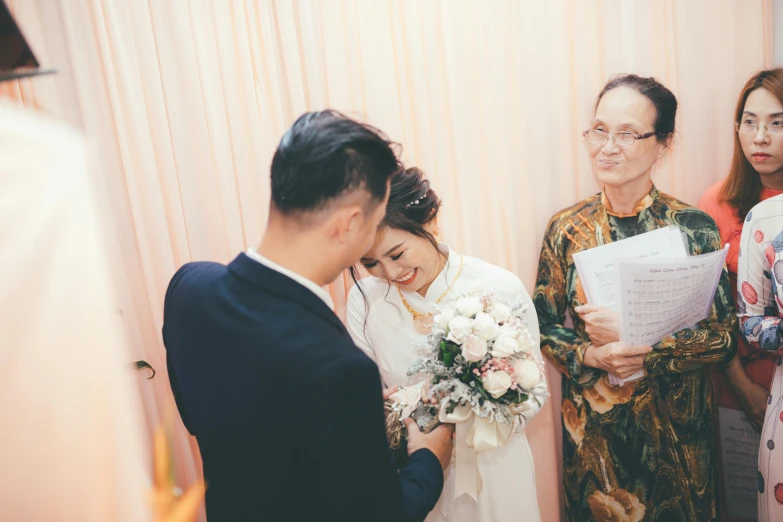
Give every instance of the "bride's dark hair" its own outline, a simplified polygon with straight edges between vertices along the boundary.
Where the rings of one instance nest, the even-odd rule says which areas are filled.
[[[385,216],[379,227],[380,230],[387,228],[403,230],[419,237],[426,239],[437,249],[437,242],[435,237],[425,228],[437,215],[442,202],[430,187],[429,181],[424,178],[424,174],[418,167],[411,167],[399,171],[392,175],[390,183],[390,193]]]
[[[390,191],[385,216],[379,226],[379,231],[387,228],[405,231],[428,241],[442,258],[448,258],[439,248],[437,238],[425,228],[431,221],[437,217],[441,205],[441,201],[424,176],[424,172],[415,166],[400,170],[392,175],[390,182]],[[358,284],[358,274],[356,266],[351,266],[350,271],[352,279]],[[365,300],[365,305],[368,304],[360,285],[357,286]]]

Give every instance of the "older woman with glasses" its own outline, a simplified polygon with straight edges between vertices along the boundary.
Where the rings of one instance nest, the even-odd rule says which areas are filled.
[[[604,190],[554,215],[548,226],[541,253],[534,302],[539,318],[542,352],[562,373],[563,454],[567,518],[572,521],[708,521],[716,516],[715,497],[716,471],[713,446],[714,418],[711,385],[704,366],[731,360],[735,349],[735,318],[728,277],[724,270],[708,319],[689,329],[675,332],[654,346],[627,346],[620,340],[618,316],[609,309],[588,305],[574,266],[573,253],[675,224],[687,235],[690,253],[696,255],[721,249],[720,235],[712,219],[702,212],[656,190],[650,178],[655,164],[668,150],[674,133],[677,102],[673,94],[653,78],[623,75],[611,79],[598,96],[592,125],[584,134],[594,174]],[[607,373],[627,378],[644,368],[645,377],[621,386],[611,385]],[[566,313],[573,319],[573,327],[566,326]]]

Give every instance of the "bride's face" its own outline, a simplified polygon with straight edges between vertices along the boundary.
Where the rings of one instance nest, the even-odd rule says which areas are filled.
[[[407,292],[417,292],[424,293],[440,271],[442,262],[439,254],[430,241],[403,230],[386,228],[378,231],[373,246],[361,259],[361,263],[371,275],[385,279]]]

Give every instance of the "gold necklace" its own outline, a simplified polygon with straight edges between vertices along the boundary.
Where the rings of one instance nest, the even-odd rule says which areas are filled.
[[[429,312],[425,314],[414,309],[405,298],[399,286],[396,286],[402,303],[413,317],[414,327],[417,333],[428,336],[432,329],[433,323],[433,318],[432,313]],[[446,297],[451,290],[454,284],[460,276],[463,266],[463,260],[462,256],[458,254],[460,259],[460,263],[457,274],[447,288],[435,302],[436,305],[440,304],[442,300]]]

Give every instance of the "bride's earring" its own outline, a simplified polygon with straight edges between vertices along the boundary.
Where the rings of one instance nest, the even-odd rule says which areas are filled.
[[[440,243],[439,239],[439,235],[440,234],[436,233],[435,232],[434,237],[435,242],[439,244]]]

